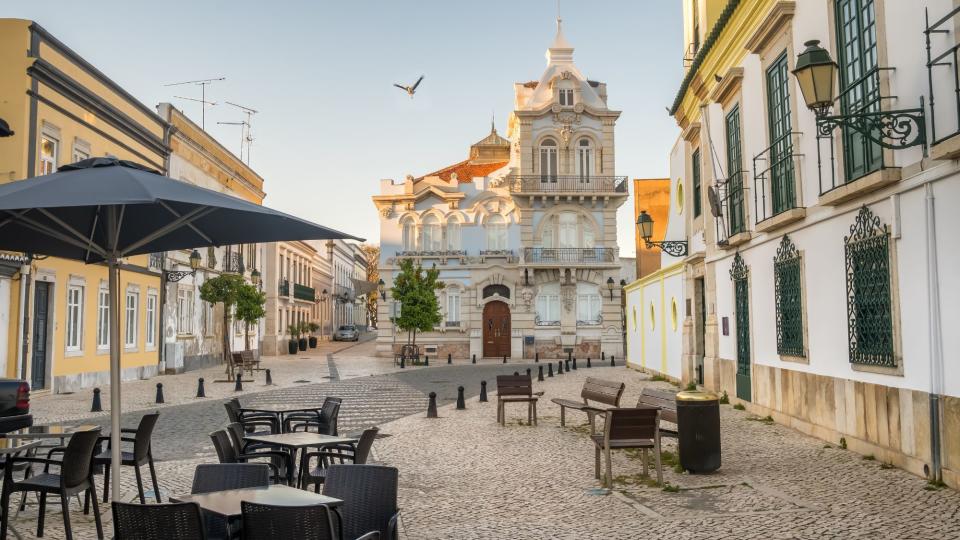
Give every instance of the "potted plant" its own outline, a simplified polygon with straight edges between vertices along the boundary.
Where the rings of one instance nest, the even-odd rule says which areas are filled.
[[[320,325],[315,322],[309,322],[309,329],[311,334],[309,338],[309,346],[312,350],[317,347],[318,338],[313,334],[320,330]]]
[[[299,351],[306,351],[308,346],[308,340],[305,336],[309,331],[309,325],[304,321],[299,324],[297,336],[298,336],[298,343]]]
[[[297,354],[298,350],[298,340],[300,333],[300,328],[298,324],[290,324],[287,329],[291,339],[288,340],[288,350],[289,354]]]

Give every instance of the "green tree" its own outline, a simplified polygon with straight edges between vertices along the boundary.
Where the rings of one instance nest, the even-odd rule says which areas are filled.
[[[250,350],[249,336],[250,332],[250,325],[257,324],[259,320],[265,316],[265,304],[266,298],[265,294],[252,285],[244,283],[237,291],[235,314],[236,319],[244,323],[244,340],[245,350]]]
[[[226,373],[232,378],[234,374],[233,365],[231,361],[230,332],[230,315],[233,307],[237,301],[239,289],[246,284],[241,276],[233,274],[224,274],[205,281],[200,288],[201,299],[211,304],[223,304],[222,338],[223,352],[223,359],[226,365]]]
[[[408,332],[408,343],[415,344],[417,331],[424,332],[432,330],[442,319],[436,292],[444,288],[445,284],[438,280],[439,272],[435,266],[425,272],[420,264],[414,265],[411,260],[403,260],[400,264],[401,271],[395,278],[391,293],[394,300],[400,303],[401,308],[399,317],[394,318],[394,323],[397,328]]]

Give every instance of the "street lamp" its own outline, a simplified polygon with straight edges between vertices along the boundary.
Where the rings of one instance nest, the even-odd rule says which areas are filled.
[[[638,228],[647,248],[658,247],[664,252],[675,257],[681,257],[687,255],[688,249],[688,243],[685,241],[652,241],[654,221],[652,217],[643,209],[639,215],[636,223]]]
[[[829,138],[837,127],[860,133],[864,137],[886,148],[898,149],[921,145],[926,146],[925,116],[922,95],[919,108],[883,111],[864,108],[845,114],[830,115],[834,100],[838,98],[834,94],[839,68],[828,52],[819,45],[819,39],[805,42],[806,49],[798,55],[795,68],[792,72],[796,78],[806,106],[815,114],[818,138]],[[876,71],[894,69],[880,67]],[[859,87],[859,82],[850,87]],[[850,99],[857,97],[851,94]]]
[[[615,284],[613,277],[608,277],[607,281],[606,282],[610,296],[611,301],[613,298],[613,292]]]
[[[261,273],[257,269],[253,269],[250,276],[251,282],[254,286],[259,287],[261,280]]]
[[[178,282],[188,275],[194,275],[199,267],[201,262],[201,255],[197,250],[193,250],[189,258],[189,264],[192,271],[165,271],[165,279],[170,282]]]
[[[387,293],[385,287],[385,283],[383,279],[381,278],[378,282],[378,289],[380,296],[381,300],[386,300],[387,298]]]

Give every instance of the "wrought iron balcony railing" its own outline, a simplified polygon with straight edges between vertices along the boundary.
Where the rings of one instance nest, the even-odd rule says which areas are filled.
[[[747,178],[747,171],[739,170],[730,174],[725,181],[717,183],[716,192],[720,210],[719,215],[715,215],[716,221],[717,243],[721,245],[726,244],[728,239],[733,236],[748,230],[746,219],[747,211],[745,204],[747,200],[746,195],[747,187],[745,183]]]
[[[287,280],[280,280],[278,287],[278,294],[281,296],[290,296],[290,282]]]
[[[466,255],[466,251],[462,250],[404,250],[406,251],[395,251],[396,257],[403,258],[413,257],[424,258],[436,258],[461,257]]]
[[[960,49],[960,41],[955,40],[951,35],[955,30],[957,22],[956,17],[960,12],[960,6],[953,9],[940,19],[931,24],[927,13],[925,31],[929,93],[930,121],[932,140],[931,144],[935,145],[955,135],[960,134],[960,63],[957,62]],[[936,97],[949,98],[948,88],[954,99],[945,99],[946,103],[941,105],[941,112],[947,111],[945,115],[938,117],[936,106],[938,102]],[[951,86],[944,76],[947,72],[934,70],[935,67],[952,67]],[[938,87],[942,89],[942,94],[935,93],[935,82],[939,83]],[[938,120],[940,120],[940,133],[938,134]]]
[[[245,271],[242,253],[232,251],[227,253],[223,261],[223,272],[242,274]]]
[[[756,222],[758,223],[797,207],[796,170],[801,155],[794,152],[796,138],[800,132],[789,132],[771,142],[771,145],[753,158],[754,182],[754,194],[756,213]]]
[[[316,300],[316,296],[315,289],[311,287],[304,285],[298,284],[294,284],[293,290],[293,294],[294,298],[299,300],[314,301]]]
[[[509,188],[511,193],[524,194],[557,193],[571,192],[576,193],[627,193],[627,176],[564,175],[535,174],[537,175],[515,175],[508,177]]]
[[[608,264],[617,262],[617,250],[613,248],[598,247],[590,248],[555,248],[533,247],[524,249],[524,263],[529,264]]]

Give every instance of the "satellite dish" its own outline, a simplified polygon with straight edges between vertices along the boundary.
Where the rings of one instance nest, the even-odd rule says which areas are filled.
[[[711,210],[711,212],[716,219],[723,216],[722,206],[719,197],[716,186],[709,186],[708,189],[708,200]]]

